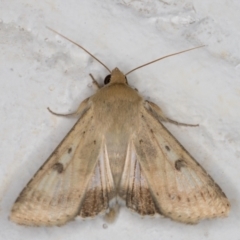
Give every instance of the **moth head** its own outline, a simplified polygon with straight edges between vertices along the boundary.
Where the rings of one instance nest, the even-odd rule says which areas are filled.
[[[116,68],[112,70],[111,74],[106,76],[104,82],[105,85],[115,83],[121,83],[128,84],[126,76],[117,68]]]

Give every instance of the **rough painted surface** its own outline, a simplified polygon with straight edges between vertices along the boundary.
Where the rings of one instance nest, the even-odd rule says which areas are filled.
[[[2,239],[87,239],[128,239],[238,239],[240,218],[239,200],[240,196],[239,180],[240,134],[239,128],[240,110],[240,56],[239,29],[240,19],[239,15],[240,3],[236,1],[192,1],[184,0],[180,1],[168,0],[160,1],[152,0],[132,1],[128,0],[102,1],[91,0],[85,1],[14,1],[10,0],[1,3],[0,14],[0,80],[1,110],[0,125],[1,141],[0,150],[1,154],[0,167],[0,224],[1,228],[0,235]],[[188,123],[199,123],[201,127],[195,128],[177,127],[170,124],[166,125],[172,133],[211,175],[227,195],[233,207],[228,218],[201,222],[197,225],[183,225],[167,219],[142,218],[122,208],[116,223],[106,225],[102,217],[87,221],[76,220],[60,228],[28,228],[15,225],[7,220],[12,205],[21,190],[62,139],[74,123],[76,119],[65,119],[51,115],[45,108],[49,107],[56,112],[72,112],[82,100],[93,93],[94,89],[90,89],[91,80],[88,74],[91,73],[102,83],[107,73],[105,69],[80,49],[46,29],[45,26],[49,26],[81,44],[111,68],[117,67],[126,72],[139,65],[164,55],[199,45],[206,44],[204,48],[170,58],[137,71],[128,76],[128,82],[136,87],[142,95],[158,104],[169,118]]]

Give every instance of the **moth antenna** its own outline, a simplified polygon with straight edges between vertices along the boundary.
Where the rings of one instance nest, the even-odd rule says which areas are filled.
[[[109,73],[111,73],[110,69],[102,62],[98,59],[96,57],[83,47],[77,43],[66,37],[60,33],[46,26],[46,28],[57,34],[65,39],[69,41],[75,45],[79,47],[87,53],[93,58],[97,61],[109,71]]]
[[[134,71],[138,69],[146,66],[158,61],[169,57],[172,56],[180,54],[186,52],[199,48],[203,47],[206,45],[203,45],[189,49],[185,50],[175,53],[167,55],[152,61],[144,64],[133,69],[125,74],[125,76],[126,76]]]

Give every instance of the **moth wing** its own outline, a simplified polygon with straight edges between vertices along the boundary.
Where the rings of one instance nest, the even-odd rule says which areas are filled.
[[[136,203],[132,202],[131,208],[140,213],[139,208],[140,202],[143,198],[139,197],[139,201],[135,196],[136,192],[140,197],[142,189],[146,189],[146,195],[152,208],[153,213],[156,211],[161,214],[174,220],[187,223],[196,223],[201,219],[227,216],[230,208],[229,202],[225,195],[220,188],[206,172],[194,159],[155,117],[156,114],[151,114],[144,106],[141,110],[139,125],[139,130],[132,138],[133,143],[130,150],[132,163],[128,165],[129,171],[140,177],[131,176],[125,182],[125,187],[136,189],[133,191],[127,191],[124,199],[135,199]],[[145,199],[143,201],[144,205],[148,205]]]
[[[80,208],[79,215],[83,218],[89,217],[93,217],[101,213],[107,212],[109,209],[109,203],[111,199],[115,197],[115,191],[114,182],[110,166],[106,143],[104,139],[102,146],[99,157],[94,172],[90,181],[87,188],[85,196]]]
[[[103,162],[104,142],[103,134],[100,129],[96,129],[93,116],[92,109],[89,109],[75,125],[49,158],[23,190],[16,201],[11,211],[10,219],[19,224],[40,226],[41,225],[61,225],[72,219],[77,215],[82,212],[82,208],[86,205],[86,197],[91,189],[91,184],[92,178],[95,178],[96,172]]]
[[[124,168],[121,179],[119,195],[120,199],[121,197],[125,202],[127,207],[131,209],[141,215],[153,215],[158,213],[150,191],[149,185],[147,182],[139,162],[138,156],[137,156],[135,147],[131,139],[128,145],[127,151]]]

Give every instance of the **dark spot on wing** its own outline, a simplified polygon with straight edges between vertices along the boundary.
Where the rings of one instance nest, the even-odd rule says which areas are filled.
[[[96,145],[96,140],[94,140],[94,144]]]
[[[198,165],[196,166],[200,166],[201,167],[199,163],[196,161],[194,162]]]
[[[57,171],[59,174],[63,172],[64,168],[63,170],[63,164],[61,163],[55,163],[52,167],[52,169]]]
[[[175,166],[176,170],[180,171],[182,167],[185,167],[186,165],[185,161],[181,159],[180,159],[175,162]]]
[[[176,196],[172,194],[169,193],[168,195],[171,200],[175,200],[176,198]]]
[[[170,150],[169,146],[166,145],[165,147],[167,151],[171,151]]]
[[[68,150],[68,154],[70,154],[72,152],[72,148],[70,147]]]

